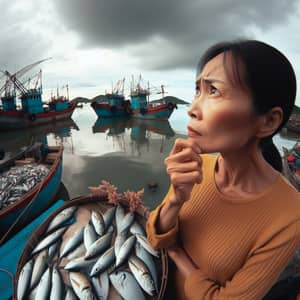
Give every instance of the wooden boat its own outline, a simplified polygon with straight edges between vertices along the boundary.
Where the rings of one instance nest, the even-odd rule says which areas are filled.
[[[18,200],[12,204],[0,210],[0,236],[5,235],[11,228],[14,233],[19,229],[28,223],[48,207],[54,199],[55,196],[60,186],[62,171],[62,164],[63,146],[49,146],[49,152],[42,164],[46,165],[49,169],[47,176],[42,181],[36,185]],[[27,156],[28,148],[14,157],[4,162],[0,166],[0,171],[1,173],[13,166],[18,165],[25,165],[35,160]]]
[[[141,80],[141,76],[140,79],[136,86],[133,83],[132,85],[130,97],[131,97],[131,101],[132,117],[141,119],[165,121],[169,119],[175,108],[177,108],[176,104],[171,102],[165,103],[164,100],[164,85],[161,86],[161,90],[162,98],[161,103],[151,103],[149,99],[150,89],[142,87]]]
[[[117,85],[113,88],[112,93],[107,93],[105,96],[105,100],[101,102],[93,101],[91,104],[91,106],[94,110],[98,117],[104,118],[125,117],[130,115],[131,113],[130,102],[127,100],[125,100],[124,93],[124,83],[125,79],[118,81]]]
[[[295,150],[295,145],[292,150],[290,150],[286,149],[288,148],[282,147],[284,155],[283,156],[282,162],[283,164],[283,172],[285,176],[296,189],[300,192],[300,171],[297,167],[295,161],[288,161],[288,156],[290,155],[294,155],[296,159],[297,155],[294,150]]]
[[[17,286],[20,273],[23,267],[32,257],[32,251],[45,235],[45,233],[51,221],[62,211],[70,207],[76,207],[77,209],[72,218],[74,222],[68,226],[67,230],[63,233],[61,245],[64,245],[69,237],[72,236],[75,231],[89,223],[91,216],[91,211],[99,211],[103,214],[114,205],[108,203],[108,200],[106,196],[82,196],[69,201],[55,211],[36,229],[28,239],[23,252],[19,260],[14,285],[14,299],[16,299]],[[159,281],[158,294],[155,296],[149,296],[144,293],[147,300],[160,300],[164,299],[164,293],[166,288],[168,272],[168,259],[165,250],[161,250],[159,257],[154,259],[157,269]],[[64,283],[70,287],[70,283],[68,271],[63,268],[68,261],[66,257],[58,261],[56,260],[56,256],[54,256]],[[145,228],[146,221],[149,214],[143,210],[137,210],[135,216],[135,220]],[[108,300],[121,300],[121,298],[111,284],[109,289]],[[91,278],[85,269],[80,271],[85,275],[90,282]],[[121,203],[125,209],[130,206],[126,200],[122,201]],[[123,264],[120,269],[126,268]],[[114,236],[112,242],[114,244]]]

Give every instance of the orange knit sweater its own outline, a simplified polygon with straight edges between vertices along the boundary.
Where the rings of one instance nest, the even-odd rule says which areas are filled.
[[[179,272],[175,270],[175,276],[178,299],[204,300],[208,299],[255,300],[261,299],[271,287],[300,245],[300,196],[281,174],[276,181],[268,190],[251,198],[244,199],[229,197],[220,193],[215,184],[214,175],[216,156],[210,155],[202,155],[203,163],[203,183],[194,186],[191,197],[182,207],[175,227],[165,234],[156,234],[156,222],[162,206],[168,200],[171,188],[161,205],[151,212],[147,225],[147,231],[148,239],[154,248],[166,248],[179,240],[187,253],[198,268],[188,278],[184,278]]]

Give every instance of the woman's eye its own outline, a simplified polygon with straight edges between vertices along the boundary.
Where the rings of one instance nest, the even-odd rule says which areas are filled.
[[[212,85],[210,85],[210,88],[209,93],[213,95],[216,94],[220,93],[219,92],[217,88],[216,88]]]
[[[200,95],[200,87],[198,86],[196,86],[195,91],[195,95],[198,96]]]

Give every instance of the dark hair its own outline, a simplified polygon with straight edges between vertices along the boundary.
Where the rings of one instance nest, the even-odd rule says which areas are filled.
[[[226,59],[226,53],[232,53],[232,69],[234,82],[242,86],[246,86],[252,95],[253,107],[255,112],[260,115],[266,113],[276,106],[280,107],[283,112],[283,118],[282,122],[276,131],[271,136],[261,139],[260,146],[265,159],[278,171],[282,172],[282,160],[277,148],[272,141],[272,137],[281,129],[288,120],[294,107],[296,92],[296,77],[292,65],[284,55],[275,48],[265,43],[254,40],[241,40],[217,43],[208,49],[202,57],[198,65],[197,72],[200,73],[208,61],[220,54],[224,52],[224,59]]]

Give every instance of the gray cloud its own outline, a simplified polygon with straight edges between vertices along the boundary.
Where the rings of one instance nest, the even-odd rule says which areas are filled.
[[[121,48],[135,56],[140,66],[150,69],[168,69],[189,67],[194,66],[200,54],[207,46],[216,41],[243,36],[251,36],[249,29],[252,25],[266,31],[276,25],[286,22],[290,14],[296,11],[296,0],[281,0],[263,1],[259,0],[249,1],[227,0],[220,1],[190,0],[154,0],[150,1],[134,0],[63,0],[53,0],[60,18],[66,27],[78,33],[81,39],[81,47]]]

